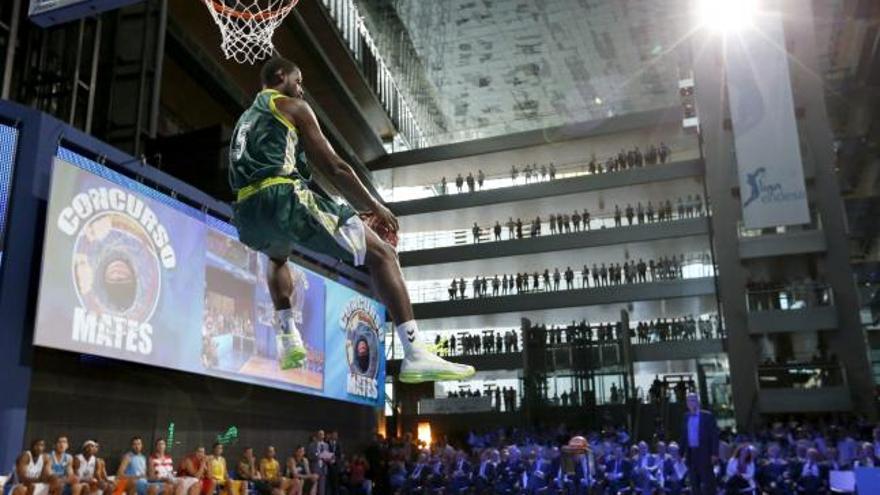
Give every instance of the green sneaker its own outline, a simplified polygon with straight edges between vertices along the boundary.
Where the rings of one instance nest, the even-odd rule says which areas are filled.
[[[276,340],[278,352],[278,356],[280,368],[284,370],[291,369],[295,369],[304,366],[307,355],[307,350],[300,340],[291,334],[282,334],[276,336]]]

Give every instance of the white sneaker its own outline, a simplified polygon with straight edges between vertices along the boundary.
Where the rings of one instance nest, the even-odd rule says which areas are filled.
[[[472,366],[450,362],[439,357],[419,346],[414,348],[410,356],[405,357],[402,362],[399,378],[402,383],[418,383],[434,381],[463,380],[471,377],[475,374],[475,370]]]
[[[305,359],[307,356],[307,350],[293,318],[289,318],[285,321],[280,321],[276,322],[276,346],[279,363],[281,369],[294,369],[302,367],[305,363]]]

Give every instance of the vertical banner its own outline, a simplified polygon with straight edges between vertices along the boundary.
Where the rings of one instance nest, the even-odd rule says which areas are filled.
[[[809,223],[810,219],[795,117],[783,28],[780,14],[767,12],[756,17],[753,27],[727,36],[725,47],[725,65],[738,168],[743,216],[746,228],[752,229]]]

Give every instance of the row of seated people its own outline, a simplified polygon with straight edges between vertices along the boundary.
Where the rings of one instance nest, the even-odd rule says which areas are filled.
[[[663,141],[659,145],[650,145],[644,153],[637,146],[629,150],[622,149],[615,155],[609,157],[602,161],[593,156],[582,167],[584,172],[591,174],[598,174],[642,167],[646,165],[664,164],[671,158],[671,150]],[[511,182],[515,185],[556,179],[557,171],[556,164],[552,161],[547,164],[538,165],[537,163],[526,164],[521,170],[515,165],[511,166],[510,175]],[[469,171],[465,177],[459,172],[453,181],[457,193],[463,193],[466,187],[467,193],[482,190],[487,177],[481,168],[475,173]],[[439,182],[439,194],[444,195],[449,194],[450,190],[446,176],[442,176]]]
[[[622,429],[605,435],[594,432],[582,433],[568,442],[533,434],[510,436],[508,432],[498,434],[499,440],[483,446],[457,449],[441,441],[430,449],[417,450],[411,459],[401,451],[391,450],[388,474],[392,493],[516,494],[617,495],[691,494],[694,462],[685,444],[672,441],[634,441]],[[700,493],[726,494],[815,495],[831,493],[831,472],[848,472],[855,468],[880,466],[880,429],[875,429],[874,438],[833,440],[817,431],[814,436],[789,442],[725,433],[720,441],[718,454],[698,461],[710,463],[711,482],[717,489]],[[842,455],[842,444],[854,443],[850,457]],[[588,447],[577,449],[571,447],[578,438]]]
[[[656,260],[650,259],[646,262],[642,259],[618,263],[601,264],[593,263],[592,268],[586,264],[577,272],[569,266],[562,271],[556,268],[551,272],[548,267],[542,272],[495,275],[493,277],[477,276],[468,284],[463,278],[452,280],[447,290],[450,300],[463,299],[467,298],[467,288],[471,286],[471,297],[483,297],[496,296],[562,290],[562,282],[565,282],[565,290],[592,288],[680,279],[684,279],[684,267],[688,264],[684,253],[678,256],[662,256]],[[709,266],[710,259],[708,253],[701,255],[691,255],[690,260],[697,260],[705,266]]]
[[[228,469],[223,444],[215,442],[209,455],[203,446],[197,447],[176,465],[163,438],[155,439],[151,453],[146,455],[142,437],[132,437],[129,447],[119,460],[117,469],[111,474],[106,461],[99,457],[99,444],[91,439],[84,442],[80,453],[73,455],[68,452],[69,444],[67,436],[58,436],[51,451],[47,453],[45,442],[39,439],[33,441],[30,448],[19,455],[7,493],[14,495],[275,495],[316,495],[336,461],[335,454],[326,449],[306,457],[306,446],[297,446],[283,465],[276,457],[275,447],[268,446],[262,459],[257,459],[252,448],[244,448],[240,459],[234,470]],[[370,491],[365,478],[366,467],[362,456],[355,456],[345,465],[346,479],[353,482],[354,491],[366,494]]]
[[[623,208],[615,204],[613,216],[594,218],[586,207],[581,211],[575,210],[571,213],[552,213],[546,220],[539,216],[524,222],[521,217],[514,220],[512,216],[503,224],[497,220],[492,226],[484,227],[475,221],[471,228],[472,240],[477,243],[489,240],[491,234],[493,241],[502,241],[504,226],[507,230],[507,240],[537,237],[548,233],[544,228],[545,221],[549,224],[549,235],[566,234],[593,230],[593,228],[622,227],[625,219],[627,226],[638,225],[699,217],[704,215],[702,196],[689,194],[685,200],[679,196],[675,210],[671,200],[660,201],[656,207],[651,200],[645,206],[639,201],[635,206],[628,204]]]

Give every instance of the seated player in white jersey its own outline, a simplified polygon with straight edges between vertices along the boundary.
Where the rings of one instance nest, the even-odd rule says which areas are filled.
[[[100,492],[106,495],[112,494],[115,488],[115,484],[108,478],[105,461],[97,456],[99,449],[99,444],[92,440],[87,440],[82,447],[82,452],[74,457],[74,461],[73,469],[80,482],[84,484],[86,492],[90,495],[94,495]]]
[[[282,368],[302,367],[305,363],[307,351],[296,325],[296,316],[290,307],[294,285],[285,260],[299,245],[359,265],[367,265],[375,291],[387,308],[405,351],[399,378],[402,382],[413,383],[438,380],[462,380],[474,375],[473,367],[445,361],[430,352],[420,340],[418,328],[394,247],[385,240],[396,236],[399,224],[392,212],[370,193],[349,164],[339,157],[322,132],[313,111],[304,99],[302,72],[295,64],[282,58],[273,58],[264,65],[261,72],[263,89],[237,122],[231,141],[229,176],[230,185],[237,195],[234,211],[234,219],[241,241],[271,258],[268,285],[274,303],[279,334],[285,337],[286,346],[280,349]],[[368,227],[352,206],[334,201],[314,187],[311,181],[314,166],[347,201],[365,209],[371,220]]]
[[[30,448],[21,453],[17,459],[13,480],[14,484],[10,494],[13,495],[34,495],[35,490],[39,484],[46,482],[46,470],[49,464],[48,456],[45,452],[45,441],[41,439],[37,439],[32,442]]]

